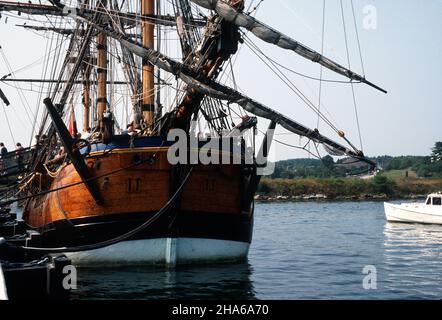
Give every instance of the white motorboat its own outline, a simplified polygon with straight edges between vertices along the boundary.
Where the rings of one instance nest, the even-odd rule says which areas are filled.
[[[430,194],[427,198],[426,203],[408,203],[397,205],[389,203],[384,203],[385,213],[388,222],[393,222],[414,223],[437,224],[442,224],[442,193],[440,192],[438,193]]]

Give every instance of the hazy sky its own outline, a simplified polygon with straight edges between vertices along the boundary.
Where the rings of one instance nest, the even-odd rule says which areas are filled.
[[[428,155],[435,141],[442,141],[442,81],[442,0],[388,0],[376,1],[354,0],[357,25],[361,42],[363,61],[367,79],[388,90],[386,95],[362,84],[355,85],[357,103],[365,152],[369,155]],[[235,65],[236,79],[241,90],[254,98],[310,127],[316,127],[317,116],[277,78],[267,68],[248,48],[243,46]],[[264,0],[256,17],[315,50],[321,50],[322,18],[322,0]],[[40,35],[13,26],[24,21],[9,19],[6,25],[4,15],[0,21],[0,43],[13,69],[17,70],[43,56],[45,43]],[[348,136],[359,147],[359,142],[350,84],[323,83],[322,99],[324,111]],[[4,113],[6,111],[16,140],[28,145],[30,138],[31,124],[16,90],[0,82],[0,87],[11,100],[11,107],[0,107],[0,139],[11,148],[12,143]],[[347,67],[347,59],[340,4],[339,0],[327,0],[324,54]],[[302,73],[315,77],[319,76],[319,66],[290,52],[268,45],[250,35],[249,36],[266,54],[285,66]],[[352,70],[362,73],[350,4],[350,0],[343,0]],[[291,74],[289,79],[316,104],[318,103],[319,82]],[[375,8],[377,14],[376,29],[365,29],[363,24],[368,15],[363,11]],[[276,146],[276,158],[281,159],[305,156],[288,148]],[[278,139],[287,142],[299,143],[299,138],[278,129]],[[38,77],[40,70],[36,68],[27,72],[17,73],[17,77]],[[37,108],[36,94],[25,93],[31,108]],[[321,122],[320,131],[339,141],[338,137]],[[328,71],[324,71],[324,79],[342,79]],[[0,58],[0,77],[9,72]],[[265,129],[266,121],[261,121],[261,127]]]

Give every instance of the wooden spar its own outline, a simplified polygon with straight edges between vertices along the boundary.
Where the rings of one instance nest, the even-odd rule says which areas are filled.
[[[17,27],[21,27],[25,29],[29,29],[37,31],[47,31],[65,35],[73,35],[76,31],[75,29],[69,28],[61,28],[47,27],[23,24],[23,25],[16,24]],[[83,37],[85,33],[84,30],[79,30],[76,34]]]
[[[107,103],[107,37],[105,33],[100,32],[97,37],[97,79],[98,83],[97,88],[97,119],[100,126],[102,121],[104,112],[106,111]],[[105,8],[107,4],[107,0],[101,0],[98,5],[101,8]]]
[[[80,153],[78,149],[74,145],[73,140],[68,131],[63,121],[55,107],[52,102],[51,98],[47,98],[43,101],[46,107],[61,141],[63,143],[64,149],[67,154],[71,160],[73,165],[82,181],[83,181],[87,189],[97,204],[102,202],[102,198],[98,189],[94,181],[89,181],[91,177],[88,166],[86,164],[83,157]]]
[[[18,2],[14,3],[7,1],[0,1],[0,11],[17,11],[18,13],[22,13],[34,15],[67,15],[58,10],[57,8],[51,5],[47,5],[27,3],[22,3]]]
[[[88,83],[84,85],[83,92],[83,104],[84,108],[83,115],[83,132],[87,132],[89,128],[90,118],[90,87]]]
[[[22,25],[18,25],[18,24],[15,26],[25,28],[25,29],[29,29],[37,31],[50,31],[61,34],[66,35],[71,35],[75,33],[75,30],[73,29],[61,28],[45,27],[29,25],[29,26],[24,24]]]
[[[27,3],[13,3],[6,1],[0,1],[0,12],[16,12],[19,14],[54,16],[68,16],[69,12],[60,11],[57,7],[50,5],[46,5]],[[134,20],[138,19],[152,23],[168,26],[175,26],[176,20],[174,16],[168,15],[148,15],[140,17],[138,13],[128,12],[122,12],[114,10],[108,10],[103,13],[111,12],[112,16],[116,16],[126,25],[130,26],[134,24]],[[104,10],[99,8],[92,10],[82,6],[81,9],[85,16],[89,19],[93,17],[96,11],[103,12]],[[196,26],[204,27],[206,23],[204,19],[200,18],[196,18],[193,22]]]
[[[161,117],[162,110],[161,101],[161,86],[159,85],[161,77],[161,69],[157,67],[157,76],[156,76],[158,84],[156,91],[156,106],[155,115],[156,119],[155,120]],[[161,32],[161,27],[159,24],[157,27],[157,34],[156,32],[157,38],[157,46],[156,50],[159,51],[161,50],[161,43],[162,39]],[[156,7],[157,15],[160,15],[161,11],[161,0],[156,0]]]
[[[69,82],[68,80],[46,79],[36,79],[30,78],[28,79],[6,78],[4,79],[0,79],[0,82],[9,82],[30,83],[60,83],[64,84]],[[127,81],[107,81],[107,84],[120,85],[128,85],[131,83]],[[83,84],[84,80],[75,80],[71,82],[74,84]],[[91,80],[89,80],[90,85],[97,85],[97,81]]]
[[[90,80],[89,82],[90,74],[90,68],[86,66],[85,76],[84,74],[83,93],[83,108],[84,106],[83,115],[83,132],[87,132],[90,126]]]
[[[153,122],[154,113],[155,109],[154,104],[154,68],[147,60],[143,60],[142,71],[142,113],[143,119],[146,124],[150,126]],[[144,20],[141,24],[142,38],[142,43],[143,47],[154,49],[154,24],[148,22]],[[141,15],[153,15],[155,12],[155,0],[141,0]]]
[[[91,83],[90,81],[93,62],[90,53],[90,45],[88,47],[86,55],[86,59],[90,62],[83,65],[83,96],[82,100],[83,106],[83,132],[85,133],[89,131],[91,125],[90,120],[90,97]],[[90,2],[88,1],[85,3],[87,4]]]

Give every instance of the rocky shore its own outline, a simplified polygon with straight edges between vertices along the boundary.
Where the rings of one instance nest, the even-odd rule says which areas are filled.
[[[259,202],[298,202],[321,201],[382,201],[400,199],[417,200],[421,200],[425,199],[427,195],[423,194],[414,194],[399,196],[390,196],[386,194],[370,194],[359,196],[329,196],[322,194],[311,194],[291,196],[277,195],[269,195],[257,194],[254,199]]]

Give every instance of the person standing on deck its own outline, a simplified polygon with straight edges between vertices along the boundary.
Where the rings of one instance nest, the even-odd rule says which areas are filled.
[[[0,145],[0,150],[2,159],[3,157],[4,156],[8,153],[8,151],[6,147],[5,147],[4,143],[1,142]]]
[[[4,167],[4,156],[6,156],[8,152],[8,151],[3,142],[1,142],[0,145],[0,168],[1,174],[5,174],[3,173]]]
[[[21,144],[22,143],[17,143],[16,146],[15,154],[15,158],[17,162],[19,172],[20,171],[22,171],[24,169],[23,164],[23,148]]]

